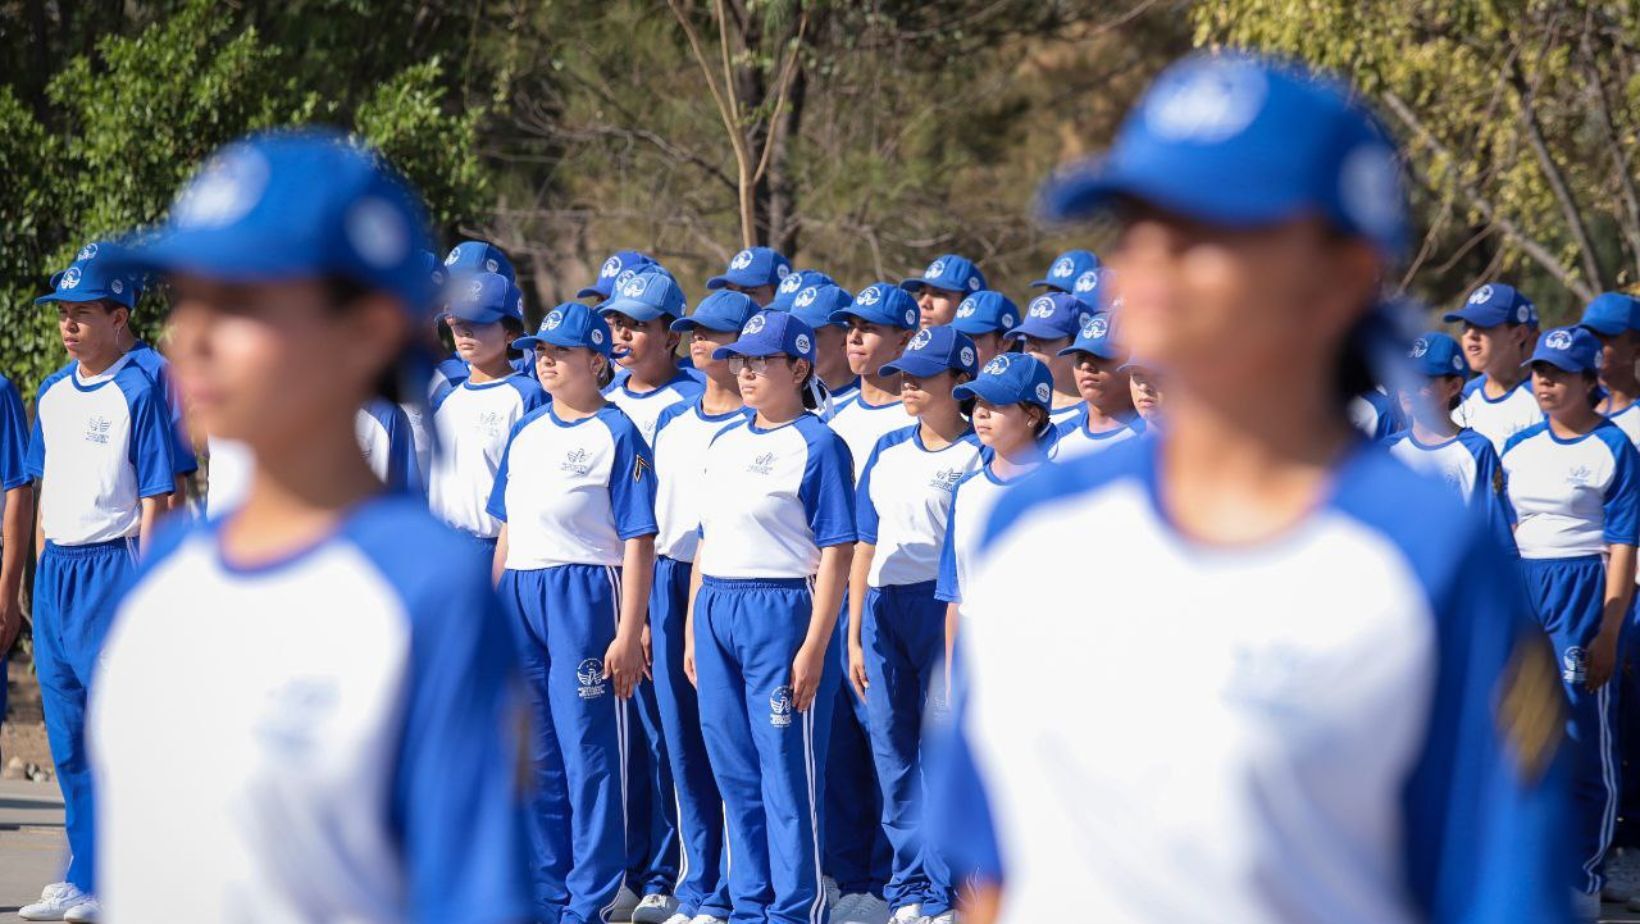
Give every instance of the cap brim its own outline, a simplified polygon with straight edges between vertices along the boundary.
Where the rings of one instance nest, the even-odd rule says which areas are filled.
[[[949,365],[928,357],[917,355],[903,355],[898,359],[879,368],[879,376],[886,376],[903,373],[918,377],[928,377],[954,369]]]
[[[1591,319],[1585,318],[1579,322],[1578,326],[1605,336],[1615,336],[1629,329],[1628,325],[1619,319],[1599,318]]]
[[[1070,291],[1064,286],[1046,279],[1039,279],[1031,282],[1029,286],[1035,288],[1050,288],[1062,291]]]
[[[301,278],[323,275],[323,270],[316,269],[312,255],[290,247],[288,241],[269,239],[263,235],[225,234],[215,230],[163,232],[147,240],[122,249],[111,260],[117,270],[132,270],[162,274],[183,273],[224,281],[254,281]]]
[[[939,287],[935,283],[924,278],[909,278],[901,281],[897,286],[903,290],[913,293],[926,286],[933,287]]]
[[[1033,326],[1030,322],[1032,319],[1028,319],[1005,333],[1005,339],[1012,340],[1021,340],[1027,337],[1043,340],[1052,340],[1070,338],[1074,341],[1073,334],[1051,328]]]
[[[577,291],[575,298],[579,299],[591,297],[607,298],[607,294],[599,288],[593,287],[585,287]]]
[[[488,324],[499,323],[512,316],[497,309],[488,309],[476,310],[470,307],[447,307],[443,314],[448,317],[452,317],[473,323]]]
[[[1494,316],[1479,310],[1473,310],[1472,305],[1443,315],[1443,322],[1448,323],[1462,321],[1484,329],[1499,326],[1506,323],[1506,318]]]
[[[1558,351],[1549,352],[1535,351],[1527,361],[1523,363],[1523,367],[1529,367],[1539,362],[1547,363],[1567,372],[1573,373],[1596,372],[1595,368],[1585,368],[1573,363],[1568,352]]]
[[[1167,158],[1143,156],[1145,152],[1135,152],[1126,165],[1107,161],[1048,180],[1039,194],[1038,212],[1050,221],[1066,221],[1087,217],[1105,210],[1120,200],[1130,199],[1148,203],[1171,213],[1221,227],[1262,227],[1288,220],[1318,206],[1286,189],[1270,189],[1261,184],[1221,182],[1222,178],[1194,175],[1200,172],[1180,169]]]
[[[669,326],[669,330],[676,332],[687,332],[698,328],[702,328],[716,332],[723,333],[738,330],[741,325],[723,319],[684,317],[673,321]]]
[[[71,290],[67,292],[53,292],[35,299],[34,303],[38,305],[54,302],[79,303],[98,301],[112,301],[123,307],[130,308],[132,303],[126,296],[92,290]]]
[[[987,378],[983,376],[957,386],[953,390],[953,396],[958,399],[976,398],[998,405],[1004,405],[1030,402],[1029,398],[1015,394],[1007,385],[995,378]]]
[[[599,314],[618,313],[637,321],[644,322],[671,315],[647,304],[618,298],[601,304],[597,310]]]

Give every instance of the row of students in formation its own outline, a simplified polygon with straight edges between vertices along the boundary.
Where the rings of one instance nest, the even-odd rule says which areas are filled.
[[[616,254],[590,287],[523,337],[523,298],[499,249],[469,241],[434,268],[420,204],[377,158],[323,132],[276,133],[229,145],[184,188],[164,225],[127,244],[87,248],[51,294],[73,363],[42,385],[23,472],[0,483],[41,482],[36,638],[49,730],[67,807],[70,868],[23,916],[95,921],[103,899],[117,919],[604,920],[625,909],[646,922],[949,920],[959,883],[977,883],[971,907],[1038,921],[1067,911],[1097,920],[1290,916],[1296,908],[1361,921],[1525,916],[1556,921],[1554,700],[1523,620],[1530,609],[1553,644],[1567,697],[1582,896],[1598,895],[1613,811],[1609,679],[1634,582],[1636,450],[1602,414],[1630,377],[1599,391],[1598,334],[1569,327],[1531,338],[1529,304],[1501,285],[1483,288],[1460,313],[1469,362],[1485,374],[1455,418],[1501,446],[1483,446],[1413,399],[1392,452],[1448,474],[1495,518],[1490,532],[1402,466],[1346,437],[1335,383],[1385,412],[1357,366],[1373,344],[1356,339],[1405,231],[1384,137],[1341,91],[1260,59],[1229,55],[1188,60],[1157,82],[1101,167],[1056,178],[1045,201],[1064,216],[1119,206],[1118,270],[1134,299],[1111,313],[1092,254],[1065,254],[1021,313],[960,256],[938,258],[920,278],[847,290],[762,248],[739,252],[692,313],[672,276],[637,253]],[[215,448],[241,447],[244,490],[207,521],[158,524],[188,466],[171,379]],[[172,369],[144,370],[128,341],[131,290],[148,273],[169,287]],[[1432,334],[1414,348],[1432,397],[1456,398],[1455,344]],[[399,437],[403,491],[392,491],[360,409]],[[458,356],[434,365],[418,348],[435,300]],[[432,375],[430,412],[419,420],[395,405]],[[1532,373],[1533,419],[1503,423],[1518,403],[1523,361]],[[1523,561],[1516,594],[1499,518]],[[1285,209],[1246,202],[1233,175]],[[1172,662],[1157,685],[1157,639]]]

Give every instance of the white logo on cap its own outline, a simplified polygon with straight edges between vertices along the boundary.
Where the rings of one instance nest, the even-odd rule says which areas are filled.
[[[753,253],[749,250],[742,250],[733,257],[729,264],[729,268],[733,270],[739,270],[744,269],[750,266],[753,260]]]
[[[1517,310],[1518,323],[1526,323],[1530,320],[1531,314],[1531,307],[1525,304],[1521,304]]]
[[[1088,270],[1079,276],[1074,284],[1074,291],[1081,293],[1091,292],[1098,288],[1099,280],[1099,275],[1097,270]]]
[[[619,273],[614,284],[615,289],[623,286],[637,274],[636,270],[629,269]]]
[[[1051,391],[1048,383],[1038,383],[1035,387],[1035,394],[1038,400],[1045,403],[1049,401],[1051,396]]]
[[[799,307],[806,307],[814,302],[818,294],[818,287],[811,287],[803,290],[796,296],[794,303]]]
[[[908,349],[915,350],[919,350],[925,347],[932,339],[932,333],[926,328],[919,331],[912,339],[908,345]]]
[[[1551,332],[1551,333],[1545,337],[1545,344],[1548,348],[1560,351],[1568,350],[1572,346],[1573,338],[1569,332],[1562,330]]]
[[[969,317],[975,314],[977,310],[977,305],[972,297],[966,299],[960,304],[956,313],[956,317]]]
[[[1429,346],[1428,342],[1424,338],[1419,338],[1413,342],[1410,354],[1412,358],[1421,358],[1427,354]]]
[[[345,233],[352,248],[367,264],[378,270],[398,265],[408,256],[410,247],[410,230],[399,210],[386,200],[374,196],[361,199],[350,207],[344,222]]]
[[[81,272],[80,267],[70,266],[63,274],[59,281],[58,288],[65,290],[77,288],[81,280]]]
[[[486,271],[492,273],[497,273],[499,270],[499,262],[492,258],[490,259],[486,259],[485,264]]]
[[[469,286],[469,298],[476,298],[482,294],[483,288],[482,280],[474,279]]]
[[[904,323],[909,327],[916,323],[917,315],[916,310],[908,308],[904,313]]]
[[[1044,296],[1033,300],[1028,307],[1028,316],[1045,319],[1053,316],[1057,307],[1051,298]]]
[[[1101,316],[1090,317],[1083,328],[1083,336],[1088,339],[1100,339],[1106,336],[1108,329],[1108,319]]]
[[[237,145],[211,159],[185,189],[173,207],[173,220],[181,227],[196,228],[226,226],[242,218],[260,201],[269,180],[270,168],[264,156],[258,151],[246,145]]]
[[[959,356],[962,365],[967,366],[973,365],[976,360],[975,351],[970,347],[965,346],[961,348]]]
[[[855,301],[862,306],[871,306],[876,304],[882,299],[882,293],[878,286],[873,285],[868,287],[860,292]]]
[[[594,328],[589,333],[591,342],[596,345],[601,345],[603,342],[604,336],[601,330]]]
[[[77,255],[76,260],[89,260],[95,258],[98,252],[98,245],[95,241],[84,246]]]
[[[622,267],[622,260],[617,256],[612,255],[603,263],[600,272],[600,277],[614,277],[619,273]]]
[[[997,354],[984,368],[982,373],[990,375],[999,375],[1006,371],[1009,366],[1010,362],[1007,354]]]
[[[777,278],[784,280],[791,272],[790,268],[783,264],[776,264],[776,272]]]
[[[766,325],[766,318],[763,314],[758,314],[749,319],[744,326],[742,330],[742,337],[754,335],[762,331]]]
[[[1071,276],[1075,268],[1074,261],[1067,257],[1056,261],[1050,272],[1050,276],[1054,278],[1063,278]]]
[[[545,330],[554,330],[560,326],[564,319],[562,311],[555,309],[544,318],[541,326]]]
[[[1493,295],[1493,287],[1489,284],[1481,287],[1473,292],[1468,299],[1468,304],[1480,304],[1489,301]]]
[[[455,264],[459,258],[459,248],[455,249],[452,249],[447,255],[443,262],[447,266]]]
[[[521,316],[524,311],[524,298],[521,293],[516,300],[516,309]]]
[[[1005,329],[1014,327],[1016,323],[1015,317],[1010,314],[1005,313],[999,319],[1002,326]]]
[[[635,276],[623,284],[620,290],[622,296],[628,298],[636,298],[642,296],[646,290],[649,282],[647,277]]]
[[[937,259],[928,265],[925,271],[925,277],[932,278],[938,278],[943,276],[946,268],[945,261],[941,259]]]
[[[802,286],[802,279],[800,275],[794,275],[788,274],[783,276],[777,291],[784,293],[788,293],[796,291]]]
[[[804,334],[798,334],[793,342],[800,353],[809,353],[811,345],[809,337]]]
[[[122,294],[124,289],[124,284],[122,280],[115,278],[110,283],[111,290],[116,294]]]
[[[1464,364],[1460,356],[1454,355],[1451,359],[1451,365],[1455,372],[1461,372]]]
[[[1195,60],[1163,76],[1144,102],[1144,120],[1152,132],[1166,139],[1208,144],[1222,142],[1242,132],[1261,111],[1267,92],[1267,80],[1257,66],[1247,60],[1221,57]]]
[[[980,287],[980,280],[976,277],[970,277],[968,280],[968,288],[973,291],[977,291]]]
[[[1404,206],[1399,164],[1392,151],[1382,144],[1368,143],[1357,147],[1346,156],[1340,171],[1340,195],[1344,212],[1367,234],[1382,237],[1392,234],[1401,224]]]

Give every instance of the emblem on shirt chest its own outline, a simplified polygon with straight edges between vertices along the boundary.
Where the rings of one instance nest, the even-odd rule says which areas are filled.
[[[590,457],[585,449],[575,449],[566,453],[565,459],[560,465],[560,470],[580,476],[586,475],[590,468]]]
[[[475,421],[475,430],[479,433],[492,439],[501,438],[503,431],[504,420],[501,413],[492,411],[479,414]]]
[[[747,467],[747,472],[762,475],[768,475],[772,472],[776,458],[775,453],[769,452],[757,456]]]
[[[87,428],[84,441],[105,445],[109,444],[112,421],[108,418],[98,415],[92,415],[88,420]]]
[[[962,470],[954,468],[948,468],[935,473],[929,483],[929,487],[951,492],[960,480],[963,474]]]
[[[1581,486],[1589,484],[1592,480],[1593,472],[1589,466],[1578,466],[1568,471],[1566,478],[1568,484],[1576,486]]]

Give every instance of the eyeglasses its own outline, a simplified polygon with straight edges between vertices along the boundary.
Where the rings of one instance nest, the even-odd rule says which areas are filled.
[[[782,354],[752,357],[737,355],[730,357],[728,361],[731,372],[736,375],[748,370],[755,375],[762,375],[766,373],[771,360],[789,360],[789,357]]]

